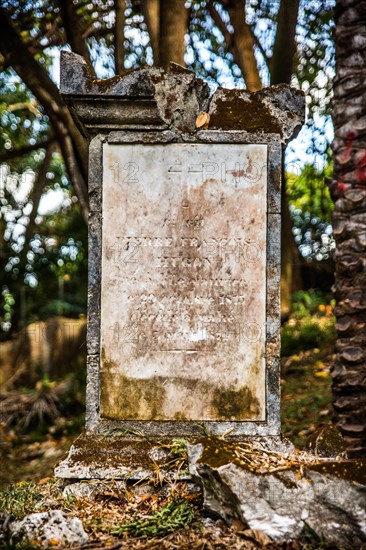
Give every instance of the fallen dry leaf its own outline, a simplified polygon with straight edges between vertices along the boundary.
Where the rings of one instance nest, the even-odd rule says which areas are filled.
[[[247,530],[241,532],[242,536],[247,539],[252,540],[258,544],[260,548],[264,547],[264,546],[273,542],[271,538],[264,533],[263,531],[255,529],[245,529]]]
[[[210,120],[210,115],[204,111],[197,116],[196,123],[196,128],[203,128],[201,127],[207,128]]]
[[[237,519],[233,519],[232,523],[231,524],[231,529],[235,532],[239,532],[244,530],[245,528],[245,526],[242,521],[241,521]]]
[[[152,497],[152,495],[148,493],[144,493],[146,494],[141,494],[138,498],[138,504],[140,504],[147,500],[151,499]]]

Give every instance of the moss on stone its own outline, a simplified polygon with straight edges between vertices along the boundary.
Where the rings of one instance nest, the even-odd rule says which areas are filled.
[[[227,464],[231,463],[248,471],[254,471],[256,470],[247,464],[237,456],[236,449],[240,446],[240,442],[231,442],[215,437],[209,436],[196,441],[203,446],[202,454],[197,463],[200,464],[206,464],[214,468],[218,468]],[[320,461],[320,463],[314,455],[314,464],[304,463],[303,468],[304,471],[315,471],[324,474],[334,476],[338,478],[366,485],[366,458],[350,459],[338,459],[326,461]],[[288,467],[287,471],[291,471],[300,472],[300,466],[297,464]],[[272,472],[259,473],[256,471],[256,475],[267,475]],[[278,472],[274,472],[275,475],[282,475]],[[285,472],[286,470],[282,470],[281,473]]]
[[[209,126],[210,129],[237,130],[252,132],[262,131],[265,133],[273,133],[282,134],[282,127],[280,123],[257,94],[253,94],[243,97],[241,91],[237,90],[225,90],[225,96],[217,98],[214,112],[212,113]]]

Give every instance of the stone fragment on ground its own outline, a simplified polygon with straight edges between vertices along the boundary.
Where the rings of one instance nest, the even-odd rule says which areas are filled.
[[[14,521],[9,524],[9,529],[12,541],[15,543],[23,539],[27,540],[35,545],[45,547],[56,546],[63,547],[66,545],[80,545],[88,542],[88,536],[84,530],[82,522],[77,518],[70,518],[62,510],[53,510],[48,512],[34,513],[27,516],[23,519],[19,521]]]
[[[77,499],[83,499],[94,500],[98,495],[102,494],[107,491],[114,490],[118,490],[123,489],[126,485],[124,481],[120,480],[114,480],[112,485],[108,482],[97,480],[84,480],[86,481],[71,483],[66,485],[63,490],[62,494],[64,498],[73,497]]]
[[[326,425],[317,430],[308,439],[306,443],[307,449],[315,455],[319,457],[346,457],[346,445],[341,433],[335,425]]]
[[[306,463],[303,468],[297,465],[292,469],[272,468],[272,473],[257,473],[238,463],[235,453],[235,444],[231,444],[233,452],[231,461],[228,452],[229,444],[225,443],[224,452],[220,448],[223,440],[217,440],[217,453],[212,446],[212,438],[210,438],[210,452],[208,453],[204,443],[188,446],[189,465],[191,475],[202,483],[204,494],[204,506],[207,511],[217,514],[230,524],[234,520],[239,520],[249,529],[262,531],[276,542],[296,540],[309,528],[321,539],[345,548],[359,548],[366,540],[366,488],[364,470],[365,463],[350,460],[321,462],[314,467]],[[289,455],[285,455],[287,461]]]

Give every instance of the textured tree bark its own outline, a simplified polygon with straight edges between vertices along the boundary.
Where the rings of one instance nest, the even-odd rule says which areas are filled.
[[[366,24],[366,0],[337,0],[335,16],[336,77],[334,83],[334,105],[332,115],[335,132],[333,144],[334,162],[334,173],[331,187],[333,199],[335,203],[333,218],[334,236],[336,241],[334,294],[337,300],[336,310],[337,324],[336,360],[332,371],[333,389],[334,420],[345,438],[350,456],[366,456],[366,239]]]
[[[115,68],[115,72],[117,75],[122,73],[124,69],[124,36],[125,16],[126,4],[125,0],[114,0],[115,12],[115,18],[114,41],[114,48]]]
[[[184,58],[185,50],[185,35],[187,30],[188,20],[188,11],[183,0],[160,0],[160,19],[159,42],[159,65],[168,70],[171,61],[179,64],[185,66]]]

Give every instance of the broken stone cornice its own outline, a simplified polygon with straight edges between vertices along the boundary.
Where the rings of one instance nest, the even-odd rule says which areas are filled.
[[[167,72],[158,67],[146,67],[129,71],[115,77],[103,80],[95,79],[90,64],[80,56],[72,52],[63,51],[61,55],[61,93],[69,105],[76,121],[83,130],[92,134],[99,131],[126,129],[164,130],[171,129],[189,133],[196,132],[195,122],[199,112],[209,112],[211,117],[208,130],[226,130],[245,131],[259,135],[278,134],[284,144],[296,135],[305,119],[305,97],[303,92],[287,85],[278,85],[266,88],[254,93],[243,90],[234,90],[218,88],[210,99],[209,85],[192,72],[172,62]]]
[[[284,84],[264,88],[256,92],[251,92],[243,90],[218,88],[211,99],[209,112],[211,116],[209,129],[226,130],[244,130],[249,132],[266,134],[270,133],[279,134],[283,143],[288,143],[300,130],[305,120],[305,95],[303,91]]]
[[[119,75],[106,79],[95,79],[91,66],[83,57],[72,52],[61,51],[61,68],[60,91],[63,96],[70,96],[74,97],[81,96],[93,97],[108,96],[130,99],[134,97],[141,99],[154,97],[154,88],[151,81],[152,78],[158,79],[162,77],[163,70],[158,68],[152,67],[132,70],[127,72],[123,75]]]
[[[79,124],[94,132],[100,130],[126,128],[164,129],[172,127],[185,132],[194,131],[196,118],[200,112],[208,109],[209,95],[209,86],[192,72],[172,62],[168,72],[158,67],[147,67],[130,71],[106,80],[95,79],[88,63],[80,56],[71,52],[61,52],[61,93],[73,109],[73,114]]]

